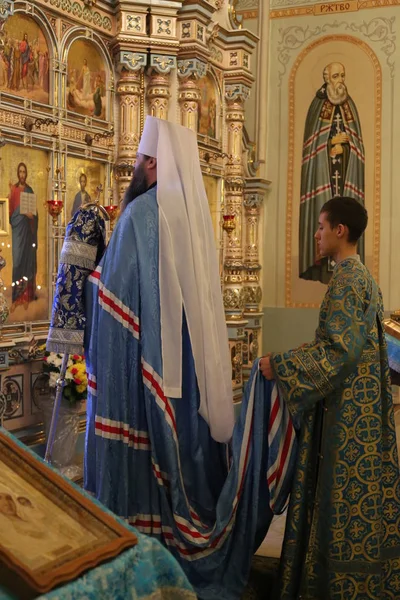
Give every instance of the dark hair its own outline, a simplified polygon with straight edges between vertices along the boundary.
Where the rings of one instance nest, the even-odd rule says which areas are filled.
[[[348,242],[354,244],[357,242],[367,227],[368,219],[368,213],[364,206],[356,199],[344,196],[333,198],[325,203],[322,207],[320,213],[325,213],[328,221],[332,229],[340,224],[348,227]]]
[[[24,162],[20,162],[17,167],[17,177],[19,180],[19,170],[22,165],[25,169],[26,175],[26,177],[28,176],[28,172],[26,164]]]
[[[87,182],[87,177],[85,173],[81,173],[79,177],[79,182],[81,178],[84,177],[86,182]]]
[[[133,174],[133,175],[129,184],[120,203],[121,212],[123,212],[127,206],[129,204],[139,195],[146,192],[148,187],[147,182],[145,178],[137,185],[137,179],[135,179],[135,168]],[[145,161],[149,160],[151,157],[143,153],[143,157]]]

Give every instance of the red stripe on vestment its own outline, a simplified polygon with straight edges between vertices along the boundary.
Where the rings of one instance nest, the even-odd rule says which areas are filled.
[[[167,397],[165,395],[160,385],[150,372],[146,370],[142,363],[142,369],[143,375],[150,384],[155,391],[158,397],[165,405],[166,411],[170,418],[172,422],[175,433],[177,433],[177,430],[175,416]]]
[[[123,319],[129,326],[133,328],[135,332],[139,333],[139,326],[131,316],[127,312],[127,311],[120,307],[110,298],[106,294],[103,289],[99,289],[98,295],[102,302],[110,308],[115,313]]]

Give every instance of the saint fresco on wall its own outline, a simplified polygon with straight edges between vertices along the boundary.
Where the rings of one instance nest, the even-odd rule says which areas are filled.
[[[18,96],[22,96],[41,103],[49,104],[49,49],[42,30],[35,20],[19,13],[8,18],[5,24],[0,41],[0,91],[8,92]]]
[[[282,124],[288,133],[287,192],[287,222],[285,244],[288,259],[285,275],[286,305],[296,307],[312,307],[320,305],[326,291],[326,282],[334,265],[320,260],[314,238],[320,209],[325,201],[337,194],[351,196],[364,204],[369,214],[369,223],[358,251],[376,279],[379,273],[379,254],[376,250],[380,225],[376,210],[380,197],[381,105],[381,76],[380,65],[371,49],[354,38],[347,36],[327,36],[303,49],[293,64],[288,81],[288,112],[282,111]]]
[[[198,132],[203,135],[215,139],[217,134],[216,129],[217,103],[217,99],[214,81],[211,76],[207,75],[200,79],[198,83],[201,96],[199,109]]]
[[[100,119],[106,119],[107,108],[106,103],[106,67],[103,59],[100,53],[94,44],[85,40],[79,39],[72,43],[68,53],[67,68],[67,110]]]
[[[319,213],[324,203],[333,197],[344,196],[353,197],[364,205],[365,197],[365,184],[364,177],[365,155],[360,121],[356,106],[349,94],[345,81],[346,77],[345,66],[339,62],[333,62],[325,66],[323,73],[323,85],[317,90],[308,111],[305,124],[302,158],[300,201],[299,262],[299,276],[303,279],[328,283],[333,267],[329,258],[320,256],[314,236],[318,226]],[[364,239],[362,236],[358,250],[362,261],[364,261]]]
[[[3,230],[0,241],[1,250],[7,264],[1,273],[4,284],[3,292],[10,308],[9,322],[38,320],[48,318],[48,277],[47,258],[48,254],[47,243],[47,212],[44,205],[48,194],[48,152],[8,144],[0,153],[0,197],[7,199],[9,226],[9,232]]]

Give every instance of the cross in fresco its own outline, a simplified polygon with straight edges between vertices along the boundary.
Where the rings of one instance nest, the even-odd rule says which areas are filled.
[[[336,126],[336,133],[338,134],[342,133],[342,130],[340,126],[342,122],[342,121],[341,117],[339,113],[337,113],[335,119],[334,119]]]
[[[339,179],[340,181],[341,177],[337,169],[334,174],[333,179],[335,183],[334,192],[334,196],[340,196]]]

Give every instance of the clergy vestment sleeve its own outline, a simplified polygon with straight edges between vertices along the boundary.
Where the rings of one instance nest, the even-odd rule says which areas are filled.
[[[350,278],[334,276],[321,307],[320,321],[314,341],[284,353],[273,354],[271,362],[277,381],[293,417],[310,408],[321,399],[331,395],[356,366],[362,356],[369,330],[369,322],[364,313],[364,304],[361,285],[354,285]]]

